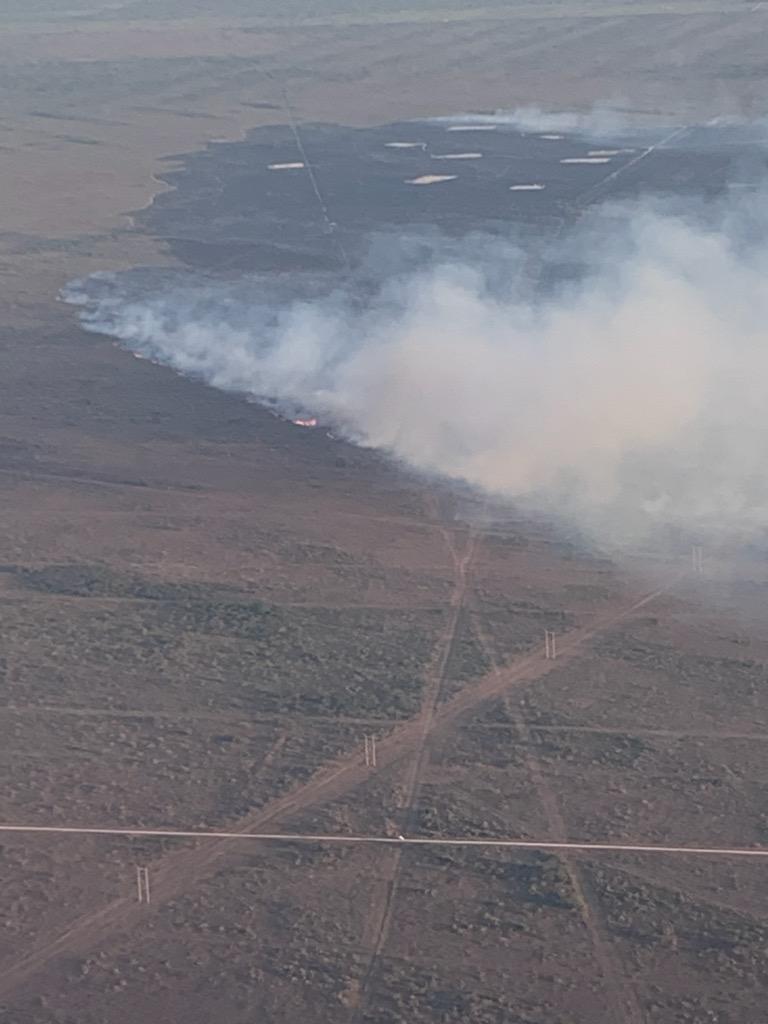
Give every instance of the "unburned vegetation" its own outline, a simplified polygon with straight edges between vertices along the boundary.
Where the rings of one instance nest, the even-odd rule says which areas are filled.
[[[469,681],[485,676],[492,669],[492,664],[476,625],[468,610],[462,610],[459,615],[456,628],[443,675],[439,698],[441,702],[449,699],[462,689]]]
[[[768,930],[762,920],[699,900],[684,891],[670,889],[606,864],[594,863],[589,870],[608,928],[621,943],[623,954],[633,965],[633,972],[648,988],[646,1008],[650,1020],[662,1022],[672,1019],[691,1024],[706,1020],[723,1021],[732,1024],[745,1019],[759,1020],[761,1002],[768,980],[765,951],[768,944]],[[737,985],[740,993],[738,1009],[720,993]]]
[[[575,619],[572,613],[558,608],[547,607],[535,601],[507,599],[496,596],[487,596],[481,592],[477,604],[477,611],[482,621],[483,630],[492,643],[494,656],[503,662],[543,644],[546,629],[561,634],[573,627]]]
[[[322,765],[355,747],[359,739],[356,727],[326,723],[293,725],[288,721],[252,722],[246,717],[127,717],[72,712],[58,715],[0,710],[0,724],[7,739],[0,758],[5,783],[0,798],[2,820],[25,819],[31,823],[77,823],[97,826],[106,821],[118,826],[183,828],[195,823],[208,827],[235,823],[244,815],[305,780]]]
[[[418,707],[425,668],[445,615],[428,610],[342,609],[273,606],[246,596],[238,600],[216,587],[205,593],[199,585],[175,589],[157,588],[164,596],[135,598],[128,602],[32,601],[9,600],[3,605],[6,649],[22,662],[18,677],[5,683],[5,699],[15,702],[93,703],[145,710],[165,708],[172,696],[207,707],[254,709],[265,713],[288,712],[397,718],[409,715]],[[83,685],[83,668],[88,667],[87,682]]]
[[[28,589],[50,594],[89,598],[116,598],[176,602],[203,602],[237,593],[234,589],[206,582],[194,583],[171,583],[160,580],[154,580],[132,573],[122,572],[102,564],[63,563],[38,567],[4,566],[3,571],[12,573],[19,584]]]

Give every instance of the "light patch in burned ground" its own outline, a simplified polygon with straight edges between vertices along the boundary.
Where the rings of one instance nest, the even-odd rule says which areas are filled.
[[[407,180],[406,183],[413,185],[431,185],[456,180],[456,176],[446,175],[423,175],[416,178]]]

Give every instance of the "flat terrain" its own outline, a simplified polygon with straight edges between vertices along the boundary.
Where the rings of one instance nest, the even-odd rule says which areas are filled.
[[[215,19],[179,2],[113,4],[74,14],[59,3],[3,5],[1,117],[0,334],[0,615],[0,823],[611,841],[670,845],[767,846],[768,564],[760,549],[706,551],[704,576],[688,573],[689,549],[614,561],[557,529],[272,416],[267,410],[184,379],[82,331],[55,293],[70,278],[96,270],[152,265],[172,274],[273,269],[278,241],[290,267],[313,254],[332,269],[333,254],[302,170],[269,171],[269,163],[298,162],[291,119],[311,151],[350,248],[375,224],[446,223],[456,233],[491,221],[502,193],[514,222],[549,228],[643,150],[642,140],[618,140],[613,164],[560,164],[594,148],[571,136],[523,141],[517,132],[455,134],[453,153],[484,150],[483,160],[443,161],[446,127],[405,124],[412,118],[505,107],[582,108],[607,99],[654,122],[650,145],[682,126],[761,108],[768,8],[744,3],[516,4],[467,10],[456,4],[292,5],[219,4]],[[6,835],[0,844],[0,1022],[9,1024],[135,1024],[139,1021],[539,1024],[741,1024],[765,1014],[768,917],[764,862],[723,858],[187,841]],[[755,172],[741,136],[718,158],[706,130],[689,132],[608,182],[616,195],[676,184],[706,197],[723,189],[731,159]],[[136,902],[136,865],[149,867],[152,904]],[[432,187],[405,186],[405,179],[435,173],[458,177]],[[543,659],[543,630],[557,633],[560,657]],[[377,769],[364,765],[364,736],[377,738]],[[204,145],[262,126],[240,146]],[[274,188],[272,234],[259,196]],[[386,141],[423,141],[428,150],[386,148]],[[532,182],[547,184],[543,194],[508,191]]]

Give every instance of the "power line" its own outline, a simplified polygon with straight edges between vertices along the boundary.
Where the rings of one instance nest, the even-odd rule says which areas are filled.
[[[151,897],[149,877],[149,871],[147,867],[136,866],[137,897],[138,903],[144,903],[149,904],[151,901]]]
[[[768,847],[708,847],[573,841],[526,840],[519,839],[443,837],[397,837],[369,835],[341,835],[290,833],[249,833],[245,832],[177,830],[19,825],[0,824],[0,832],[23,834],[157,838],[211,840],[243,840],[267,842],[317,844],[443,846],[458,848],[483,848],[594,852],[768,858]]]
[[[555,631],[545,630],[545,659],[549,660],[553,660],[557,658],[557,649],[556,636]]]
[[[340,253],[347,271],[351,270],[351,262],[344,246],[336,232],[336,223],[331,219],[327,204],[322,194],[316,174],[307,154],[285,87],[281,86],[284,109],[301,158],[308,175],[313,190],[319,204],[327,233],[334,241]]]
[[[366,734],[364,737],[364,758],[366,767],[373,768],[377,767],[376,740],[375,735]]]

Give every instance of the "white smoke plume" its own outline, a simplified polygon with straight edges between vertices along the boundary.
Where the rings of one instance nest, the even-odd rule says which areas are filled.
[[[511,110],[500,109],[490,113],[473,113],[435,118],[434,122],[452,126],[472,125],[477,126],[509,126],[525,133],[563,133],[573,136],[586,136],[592,139],[611,138],[630,130],[635,137],[645,129],[657,130],[660,124],[667,123],[669,119],[656,115],[643,115],[635,111],[630,114],[617,105],[601,104],[582,111],[547,111],[535,106],[519,107]]]
[[[415,467],[467,481],[487,491],[572,516],[582,526],[618,537],[646,529],[651,523],[676,524],[698,530],[761,530],[768,514],[768,234],[762,211],[766,196],[752,194],[746,207],[720,211],[716,224],[639,205],[609,209],[559,243],[559,250],[585,263],[581,275],[532,298],[518,248],[495,240],[473,241],[470,260],[436,255],[428,266],[392,274],[397,259],[387,247],[387,278],[373,288],[354,283],[326,294],[287,299],[267,277],[248,282],[175,285],[135,296],[121,278],[104,276],[71,286],[65,298],[82,304],[85,325],[118,338],[127,348],[225,389],[312,414],[355,442],[387,451]]]

